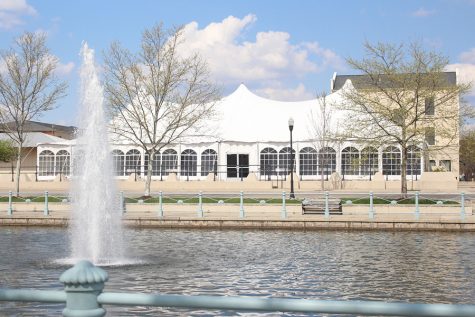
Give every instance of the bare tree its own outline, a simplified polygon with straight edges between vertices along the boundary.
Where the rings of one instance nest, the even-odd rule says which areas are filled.
[[[121,138],[141,147],[149,159],[146,169],[145,196],[149,196],[153,166],[152,159],[161,149],[171,143],[176,142],[186,135],[197,133],[206,121],[214,115],[214,105],[219,96],[217,87],[210,81],[207,65],[196,53],[189,57],[184,57],[185,53],[180,51],[180,44],[182,40],[182,28],[174,28],[167,30],[160,24],[143,32],[140,52],[133,53],[121,47],[120,43],[113,43],[105,55],[105,92],[113,116],[112,125],[113,132]]]
[[[17,38],[11,48],[0,53],[1,62],[4,66],[4,70],[0,70],[0,125],[12,140],[17,148],[16,159],[16,194],[19,195],[22,148],[26,140],[25,125],[28,121],[39,117],[46,111],[53,109],[57,100],[65,95],[67,84],[59,81],[55,75],[55,71],[59,62],[57,58],[51,55],[46,45],[46,35],[42,33],[34,33],[26,32]]]
[[[401,192],[404,197],[407,190],[406,170],[409,147],[414,144],[425,145],[426,150],[439,150],[446,147],[458,147],[459,123],[459,113],[461,109],[459,97],[469,89],[469,85],[455,83],[449,77],[450,73],[445,73],[444,70],[448,63],[447,58],[435,52],[426,51],[416,43],[412,43],[408,46],[379,43],[373,45],[367,42],[364,45],[366,56],[360,60],[350,58],[346,61],[356,70],[360,72],[363,76],[353,76],[352,82],[353,87],[341,90],[344,100],[340,107],[349,112],[351,125],[346,127],[350,135],[370,142],[377,141],[384,144],[398,144],[401,149]]]

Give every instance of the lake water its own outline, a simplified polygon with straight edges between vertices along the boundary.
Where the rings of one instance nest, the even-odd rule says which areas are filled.
[[[128,254],[142,264],[106,268],[110,276],[105,289],[111,291],[199,295],[231,295],[346,300],[373,300],[440,303],[475,303],[475,233],[394,232],[350,231],[268,231],[128,229],[125,233],[129,246]],[[63,289],[58,277],[69,267],[55,261],[69,255],[68,235],[66,229],[52,228],[11,228],[1,227],[0,232],[0,287],[20,288]],[[305,314],[258,313],[247,313],[140,307],[106,307],[109,316],[237,316],[297,316]],[[60,316],[63,305],[0,302],[0,316]]]

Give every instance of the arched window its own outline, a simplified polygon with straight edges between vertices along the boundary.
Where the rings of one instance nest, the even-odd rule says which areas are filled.
[[[41,176],[50,176],[54,175],[54,154],[52,151],[48,150],[43,150],[39,155],[39,164],[38,175]]]
[[[185,149],[181,154],[181,168],[180,175],[185,176],[196,176],[197,174],[197,154],[194,150],[190,149]]]
[[[116,175],[117,176],[125,176],[125,156],[123,151],[119,150],[113,150],[112,153],[113,164]]]
[[[70,153],[65,150],[61,150],[57,152],[56,157],[56,174],[66,175],[66,176],[70,175]]]
[[[319,171],[318,169],[319,174],[321,174],[323,170],[323,175],[330,175],[334,172],[336,171],[336,151],[331,147],[323,147],[319,152],[318,156],[319,166]]]
[[[127,152],[125,156],[125,170],[127,175],[129,175],[132,173],[140,173],[141,163],[141,156],[140,152],[136,149],[132,149]]]
[[[279,165],[280,173],[281,175],[285,175],[290,174],[291,168],[292,157],[291,156],[291,148],[289,147],[285,147],[279,151]],[[293,157],[293,171],[295,171],[295,151],[296,150],[292,149]]]
[[[393,146],[389,146],[383,150],[382,156],[383,174],[386,175],[400,175],[401,173],[401,153],[399,149],[397,147]]]
[[[365,147],[361,152],[361,159],[360,157],[361,165],[361,175],[373,175],[377,172],[379,167],[378,164],[378,152],[376,148],[372,147]]]
[[[206,176],[210,173],[217,173],[217,152],[212,149],[207,149],[201,153],[201,176]]]
[[[352,147],[347,147],[342,150],[341,157],[341,169],[342,175],[359,175],[359,167],[360,163],[359,152],[356,148]]]
[[[300,175],[317,175],[318,158],[318,154],[316,150],[314,148],[310,147],[305,147],[300,151],[299,155],[300,171]]]
[[[408,147],[407,152],[407,175],[420,175],[421,173],[421,160],[422,156],[421,149],[416,146],[413,145]]]
[[[154,153],[152,163],[152,176],[155,176],[160,175],[160,151],[159,153],[158,151]],[[149,158],[149,157],[148,153],[145,153],[144,158],[144,174],[146,175],[148,170]]]
[[[278,157],[277,155],[277,151],[272,148],[268,147],[261,150],[260,155],[260,175],[262,175],[270,177],[271,175],[275,175],[275,171],[277,167]]]
[[[168,149],[163,152],[162,157],[161,174],[166,176],[167,174],[168,176],[170,172],[176,172],[177,168],[177,152],[172,149]]]

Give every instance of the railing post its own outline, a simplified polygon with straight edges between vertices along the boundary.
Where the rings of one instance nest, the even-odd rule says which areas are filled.
[[[324,214],[326,219],[328,219],[330,215],[329,210],[329,192],[327,191],[325,191],[325,207]]]
[[[7,209],[8,215],[12,215],[13,210],[12,205],[12,191],[9,191],[8,198],[8,211]]]
[[[245,216],[244,208],[243,195],[243,191],[240,191],[240,218],[244,218]]]
[[[44,205],[44,215],[47,216],[48,216],[49,212],[48,203],[48,191],[45,191],[44,194],[44,200],[45,198]]]
[[[465,196],[463,192],[461,194],[461,203],[460,216],[462,221],[466,220],[465,219]]]
[[[100,317],[105,316],[106,310],[98,303],[97,298],[104,288],[104,283],[108,280],[108,276],[107,272],[100,268],[94,266],[90,261],[82,260],[73,267],[64,272],[60,277],[60,281],[65,285],[66,299],[66,307],[63,311],[63,316],[70,317]]]
[[[198,217],[202,218],[203,216],[202,199],[202,192],[200,191],[198,196],[199,200],[198,213]]]
[[[281,219],[285,219],[287,218],[286,201],[286,194],[284,190],[282,193],[282,206],[281,215]]]
[[[162,218],[163,218],[164,215],[163,210],[163,193],[161,190],[159,193],[159,217]]]
[[[370,219],[374,219],[374,211],[373,196],[373,192],[371,192],[369,193],[370,197],[370,201],[369,212],[369,217]]]
[[[124,193],[122,190],[120,193],[119,201],[120,199],[119,204],[119,206],[121,214],[122,215],[124,215],[125,211],[124,200]]]
[[[415,219],[418,220],[419,220],[420,216],[419,199],[419,192],[416,192],[415,195]]]

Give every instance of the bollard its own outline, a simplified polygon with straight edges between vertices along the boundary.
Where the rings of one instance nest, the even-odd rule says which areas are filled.
[[[287,218],[286,201],[286,194],[284,190],[282,193],[282,206],[281,215],[281,219],[285,219]]]
[[[63,311],[63,316],[69,317],[88,316],[100,317],[105,316],[106,310],[98,303],[97,298],[104,288],[104,283],[108,280],[108,276],[107,272],[100,268],[95,266],[90,262],[86,260],[83,260],[78,262],[75,266],[67,270],[61,275],[60,280],[65,286],[66,298],[66,307]]]
[[[240,217],[241,219],[245,217],[244,209],[243,198],[243,191],[240,191]]]
[[[7,209],[8,215],[12,215],[13,210],[12,205],[12,191],[9,191],[8,198],[8,211]]]
[[[461,220],[464,221],[465,219],[465,197],[463,191],[461,194],[461,207],[460,212]]]
[[[161,219],[164,215],[163,210],[163,194],[161,190],[159,193],[159,216]]]
[[[370,197],[370,201],[369,212],[369,217],[370,219],[374,219],[374,213],[373,196],[373,192],[371,192],[369,193]]]
[[[202,193],[200,190],[199,195],[199,200],[198,213],[198,217],[202,218],[203,216],[202,200]]]
[[[122,190],[120,193],[120,197],[119,208],[122,216],[123,215],[125,214],[124,193]]]
[[[49,212],[48,205],[48,191],[45,191],[44,196],[45,200],[44,205],[44,215],[47,216],[48,216]]]
[[[330,215],[329,212],[329,192],[327,191],[325,191],[325,208],[324,215],[325,213],[325,218],[328,219]]]
[[[419,220],[420,216],[419,199],[419,192],[416,192],[415,195],[415,219],[418,220]]]

